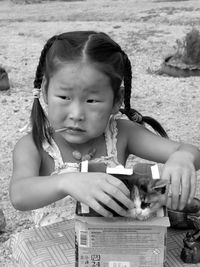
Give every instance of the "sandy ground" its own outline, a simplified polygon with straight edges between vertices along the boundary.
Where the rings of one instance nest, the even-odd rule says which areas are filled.
[[[0,266],[12,266],[9,251],[4,248],[4,242],[9,238],[10,234],[20,231],[31,226],[30,212],[21,212],[14,210],[9,201],[8,187],[12,168],[12,151],[16,142],[23,134],[18,130],[25,125],[29,118],[32,100],[31,91],[37,62],[44,43],[50,36],[66,31],[91,29],[108,33],[119,43],[129,55],[133,68],[133,82],[132,105],[145,115],[151,115],[161,122],[167,131],[170,137],[176,140],[192,143],[200,147],[200,110],[199,77],[181,78],[174,78],[166,76],[160,76],[156,74],[165,56],[173,52],[176,39],[183,38],[188,31],[194,26],[198,28],[200,24],[200,0],[183,1],[129,0],[90,0],[86,1],[66,2],[58,2],[58,1],[27,5],[23,4],[17,5],[8,1],[0,1],[0,63],[8,72],[11,85],[11,89],[6,92],[0,92],[0,207],[4,211],[7,222],[5,233],[0,235]]]

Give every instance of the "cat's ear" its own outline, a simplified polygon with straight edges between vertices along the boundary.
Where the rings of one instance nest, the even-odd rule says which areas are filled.
[[[135,175],[134,183],[139,189],[141,191],[145,193],[149,192],[149,190],[147,189],[151,188],[151,180],[153,180],[149,177],[144,175]]]
[[[166,189],[167,189],[168,182],[167,180],[157,179],[152,179],[152,184],[151,189],[161,193],[161,194],[165,194],[166,193]]]

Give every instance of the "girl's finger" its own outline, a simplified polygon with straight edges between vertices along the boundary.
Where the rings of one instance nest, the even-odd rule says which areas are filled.
[[[173,210],[177,210],[178,209],[179,201],[180,188],[181,182],[181,177],[179,172],[175,172],[172,174],[173,178],[171,180],[171,184],[172,200],[172,208]]]
[[[103,204],[114,211],[118,214],[122,216],[126,216],[127,212],[127,210],[126,210],[119,204],[110,196],[105,193],[101,192],[100,191],[96,197],[96,200],[101,203]]]
[[[188,201],[190,190],[190,182],[188,178],[190,173],[186,172],[182,175],[181,180],[181,192],[179,200],[179,204],[178,209],[181,210],[184,208]]]
[[[110,212],[105,208],[97,201],[94,199],[93,199],[89,202],[90,203],[86,205],[88,205],[99,214],[105,217],[113,217],[113,214]]]
[[[168,169],[164,167],[162,172],[161,175],[161,179],[164,180],[168,181],[170,184],[171,180],[171,176],[168,170],[166,170]]]
[[[170,196],[167,197],[166,207],[170,209],[171,209],[172,205],[172,197]]]
[[[188,203],[190,203],[193,199],[195,195],[196,187],[197,179],[197,175],[195,170],[194,168],[191,174],[190,185],[190,192],[188,200]]]
[[[124,191],[120,190],[122,189],[120,188],[124,186],[117,187],[110,183],[108,183],[102,187],[103,191],[112,198],[114,198],[121,203],[128,209],[134,208],[133,207],[134,205],[130,198],[130,193],[128,189],[127,189],[129,193],[128,196],[125,193],[124,195]],[[119,180],[118,184],[120,183],[124,184],[120,181]]]
[[[130,192],[129,190],[123,182],[119,179],[111,175],[109,175],[106,179],[108,183],[109,183],[115,187],[119,188],[126,196],[130,197]]]
[[[162,173],[161,175],[161,179],[169,181],[168,182],[167,191],[163,200],[164,204],[165,203],[168,208],[172,208],[172,195],[171,186],[172,188],[171,181],[171,177],[170,173],[167,168],[164,168]]]

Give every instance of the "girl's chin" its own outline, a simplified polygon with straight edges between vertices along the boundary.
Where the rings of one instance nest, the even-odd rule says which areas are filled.
[[[91,139],[87,138],[83,138],[76,136],[71,136],[63,134],[62,135],[63,139],[67,142],[73,144],[82,144],[86,143]]]
[[[100,137],[101,137],[101,135],[99,136],[80,136],[74,135],[62,134],[63,139],[67,142],[73,144],[82,145],[80,144],[85,144],[92,145],[90,144],[94,142]]]

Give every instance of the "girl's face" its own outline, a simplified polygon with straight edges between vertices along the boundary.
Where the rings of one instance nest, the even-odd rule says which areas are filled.
[[[47,96],[46,97],[46,101],[48,105],[48,117],[52,127],[56,130],[62,128],[66,129],[60,133],[66,141],[76,144],[83,144],[102,135],[104,132],[111,114],[116,113],[120,107],[119,103],[114,103],[114,94],[110,84],[109,77],[99,71],[92,65],[88,63],[78,62],[73,62],[66,64],[61,68],[50,78]]]

